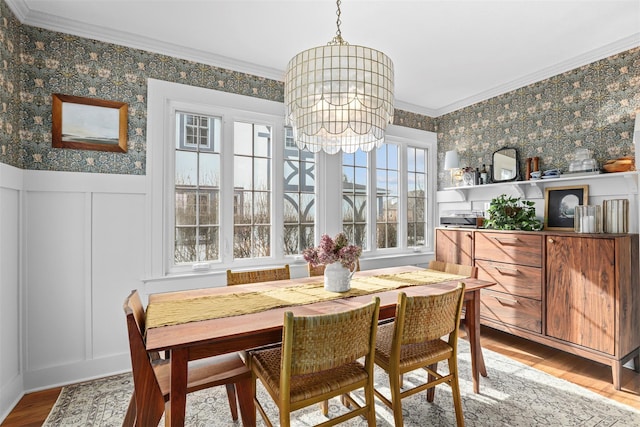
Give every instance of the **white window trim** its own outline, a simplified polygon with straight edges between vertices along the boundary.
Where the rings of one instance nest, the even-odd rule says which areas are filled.
[[[203,272],[219,272],[229,268],[258,267],[276,264],[301,262],[301,256],[282,256],[282,221],[283,168],[275,166],[283,164],[284,128],[284,105],[278,102],[164,81],[148,79],[147,142],[147,245],[148,249],[145,261],[146,280],[174,277]],[[168,203],[173,194],[174,180],[173,164],[175,137],[175,120],[167,120],[177,108],[182,111],[193,111],[192,105],[202,106],[195,112],[223,116],[223,127],[232,126],[233,120],[243,120],[242,111],[246,112],[244,119],[256,122],[256,116],[264,116],[264,123],[273,126],[273,153],[272,210],[275,221],[272,225],[272,241],[276,242],[271,257],[263,259],[234,260],[227,255],[232,252],[233,230],[222,230],[224,234],[221,250],[221,261],[200,270],[191,266],[171,268],[173,241],[167,242],[168,236],[173,236],[174,203]],[[436,186],[437,176],[436,161],[437,137],[435,133],[391,125],[387,128],[386,137],[389,143],[397,144],[401,147],[399,159],[401,171],[405,171],[406,159],[405,146],[410,145],[428,149],[427,170],[428,181],[426,192],[427,208],[426,246],[414,248],[406,245],[406,221],[399,220],[400,238],[398,248],[380,249],[373,248],[373,241],[368,242],[370,250],[366,252],[365,258],[380,258],[404,256],[411,253],[433,251],[433,227],[436,223]],[[316,154],[316,215],[315,234],[317,242],[323,233],[334,235],[342,230],[342,155]],[[369,202],[368,237],[371,241],[375,235],[375,204]],[[402,174],[399,190],[401,208],[406,214],[406,175]],[[233,170],[222,163],[221,179],[233,181]],[[223,209],[233,210],[232,200],[224,200]],[[370,174],[370,188],[375,188],[375,174]],[[232,118],[225,117],[227,109],[236,110]],[[232,199],[232,192],[224,196]]]
[[[172,261],[174,204],[169,202],[172,198],[174,189],[175,123],[175,111],[190,112],[222,117],[223,132],[230,136],[234,121],[247,121],[271,126],[273,131],[272,161],[274,165],[282,164],[282,152],[284,124],[284,108],[283,103],[158,80],[148,79],[147,141],[148,211],[148,255],[146,261],[147,277],[156,278],[189,273],[200,270],[206,271],[210,268],[226,269],[231,265],[266,264],[273,263],[277,253],[266,259],[232,260],[233,236],[232,226],[221,229],[222,236],[220,261],[183,266],[174,266]],[[274,219],[282,216],[282,208],[274,195],[282,192],[282,171],[273,167],[271,199]],[[222,218],[233,218],[233,192],[222,194],[221,205],[225,212],[221,212]],[[221,181],[233,183],[233,169],[222,161],[221,168]],[[271,230],[273,242],[278,242],[280,231],[275,223]],[[280,245],[276,245],[274,252],[278,252]]]
[[[369,257],[380,257],[415,252],[433,251],[433,229],[432,225],[436,224],[436,213],[437,163],[437,134],[433,132],[428,132],[395,125],[389,125],[385,133],[385,143],[399,145],[398,163],[400,174],[400,179],[398,191],[399,197],[399,212],[404,213],[398,220],[398,248],[375,248],[376,224],[377,213],[375,203],[369,203],[367,231],[369,250],[365,253]],[[407,242],[407,224],[406,220],[407,198],[407,160],[406,149],[409,146],[426,149],[429,154],[425,166],[427,171],[426,202],[425,213],[427,224],[425,231],[425,246],[408,247]],[[375,149],[370,153],[369,164],[368,185],[370,189],[376,188],[376,175],[370,171],[375,170]]]

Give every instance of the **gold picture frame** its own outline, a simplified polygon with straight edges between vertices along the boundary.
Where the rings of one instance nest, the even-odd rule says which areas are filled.
[[[127,136],[128,104],[121,102],[59,94],[52,94],[52,146],[58,148],[67,148],[125,153],[127,149]]]
[[[574,214],[576,206],[588,204],[588,185],[577,186],[553,187],[545,188],[545,203],[544,226],[545,230],[574,231]]]

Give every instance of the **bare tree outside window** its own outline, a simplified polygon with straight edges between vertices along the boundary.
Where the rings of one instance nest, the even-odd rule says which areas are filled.
[[[178,112],[176,117],[175,180],[175,223],[174,260],[175,264],[215,260],[219,259],[219,236],[220,152],[219,130],[221,122],[220,118]]]
[[[425,207],[427,202],[426,197],[427,177],[426,164],[428,152],[427,149],[408,147],[407,152],[408,165],[407,169],[408,177],[407,208],[407,242],[408,246],[426,246],[426,235],[425,230],[426,224]]]
[[[399,175],[399,167],[398,160],[399,146],[392,144],[386,143],[376,150],[376,209],[377,213],[376,224],[376,228],[377,248],[391,248],[398,247],[398,218],[397,218],[399,195],[398,185]]]
[[[236,195],[235,199],[237,203],[234,207],[234,241],[233,252],[234,258],[252,258],[267,257],[271,255],[271,202],[272,132],[269,126],[237,121],[234,125],[233,145],[234,149],[234,191]]]

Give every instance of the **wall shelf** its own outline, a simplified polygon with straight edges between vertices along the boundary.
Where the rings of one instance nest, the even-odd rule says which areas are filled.
[[[468,201],[472,193],[483,191],[495,191],[501,188],[508,188],[522,198],[526,198],[525,189],[532,191],[528,198],[544,198],[544,189],[549,185],[560,183],[570,184],[576,182],[582,183],[586,181],[599,180],[619,179],[622,178],[628,193],[638,193],[638,180],[639,172],[633,171],[631,172],[623,172],[573,176],[569,175],[562,175],[556,178],[522,181],[514,181],[473,186],[447,187],[442,190],[445,192],[450,192],[457,195],[458,201]]]

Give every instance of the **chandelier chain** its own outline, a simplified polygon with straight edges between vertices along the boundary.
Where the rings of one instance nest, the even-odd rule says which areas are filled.
[[[337,18],[336,22],[337,28],[336,35],[329,43],[328,41],[328,45],[348,45],[348,43],[342,38],[340,24],[341,26],[341,11],[340,7],[342,1],[338,0],[336,2],[337,6],[337,10],[336,12]]]
[[[337,29],[336,36],[340,38],[341,38],[341,31],[340,27],[341,23],[341,11],[340,7],[341,1],[339,0],[337,0],[337,13],[336,11],[337,17],[337,22],[336,20]]]

